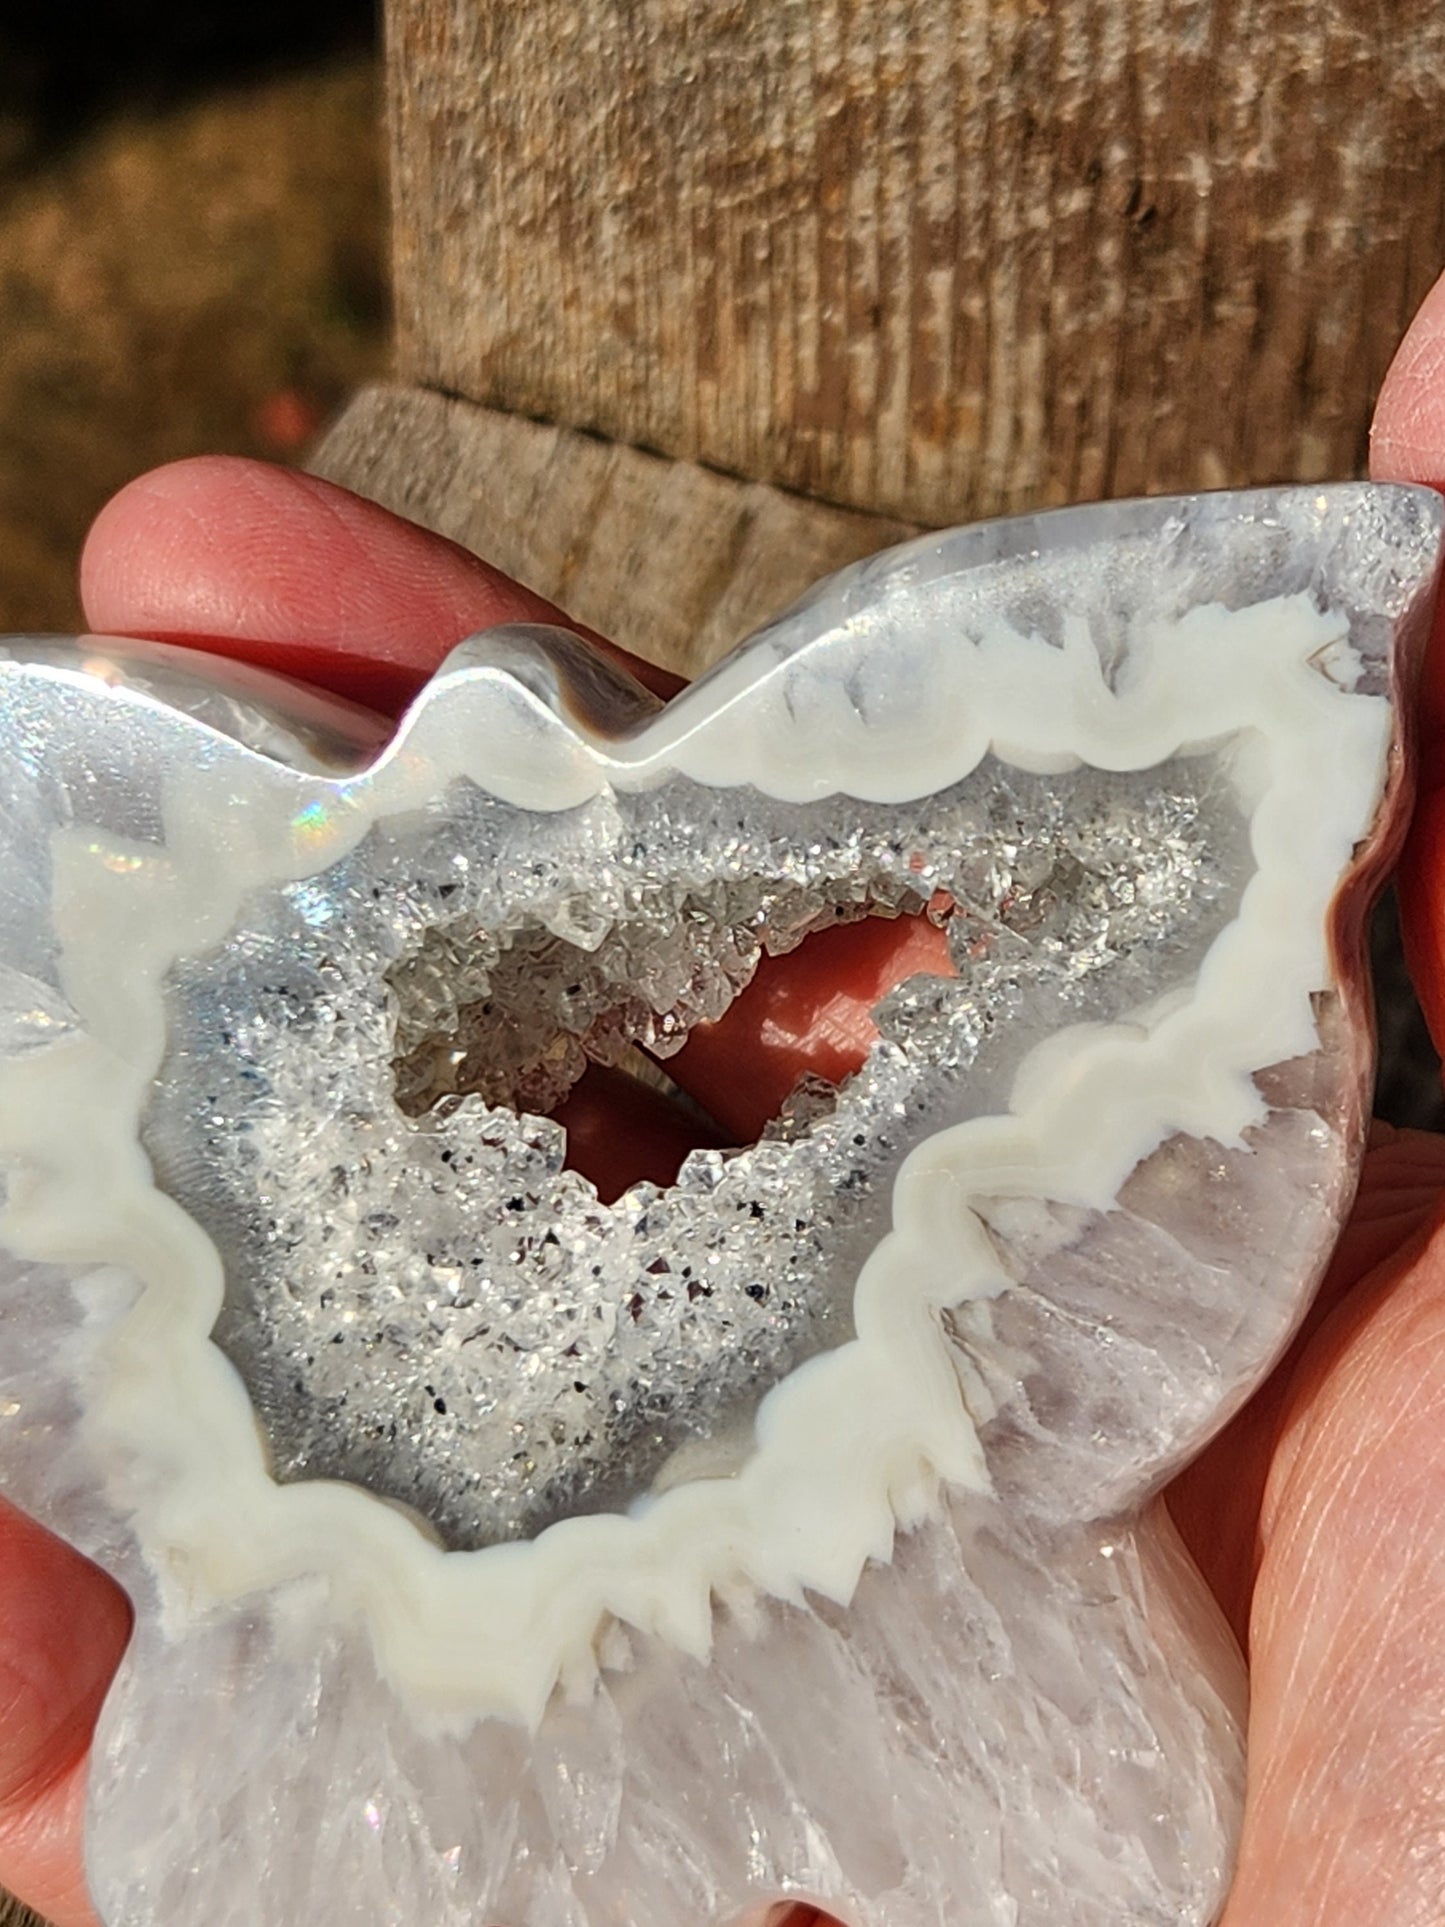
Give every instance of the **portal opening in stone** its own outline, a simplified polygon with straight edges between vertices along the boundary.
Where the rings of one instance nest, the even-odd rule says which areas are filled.
[[[523,1116],[550,1117],[567,1133],[565,1165],[589,1179],[607,1204],[642,1180],[668,1187],[693,1150],[742,1150],[769,1130],[796,1131],[832,1110],[840,1083],[859,1069],[878,1035],[871,1012],[888,992],[913,975],[956,975],[944,930],[954,904],[946,892],[883,906],[872,900],[820,904],[779,933],[730,912],[725,889],[706,902],[689,897],[671,929],[619,921],[585,944],[540,921],[497,937],[483,930],[436,927],[388,975],[397,1006],[395,1065],[397,1106],[412,1118],[470,1095]]]

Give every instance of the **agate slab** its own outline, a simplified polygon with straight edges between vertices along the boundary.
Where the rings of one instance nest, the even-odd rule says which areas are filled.
[[[1432,595],[1442,515],[1427,491],[1346,485],[1073,509],[926,538],[834,578],[665,709],[560,631],[498,630],[458,648],[389,739],[372,720],[263,676],[122,640],[12,643],[0,667],[0,1157],[4,1164],[0,1457],[10,1493],[112,1569],[135,1598],[138,1628],[98,1738],[89,1832],[91,1885],[109,1927],[280,1920],[713,1927],[795,1894],[860,1927],[1209,1923],[1223,1902],[1241,1803],[1241,1667],[1153,1496],[1258,1384],[1302,1315],[1351,1200],[1370,1081],[1361,920],[1400,827],[1399,704]],[[857,916],[933,918],[952,974],[911,977],[883,1000],[868,1061],[837,1088],[804,1083],[754,1146],[692,1154],[671,1186],[636,1184],[610,1206],[572,1169],[551,1109],[587,1062],[667,1054],[726,1009],[760,961]]]

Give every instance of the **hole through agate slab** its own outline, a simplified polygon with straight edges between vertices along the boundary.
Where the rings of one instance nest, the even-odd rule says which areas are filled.
[[[1151,1494],[1257,1384],[1300,1317],[1349,1203],[1368,1087],[1369,1045],[1356,946],[1368,883],[1394,836],[1393,678],[1426,617],[1441,516],[1424,491],[1343,487],[1104,506],[934,536],[838,577],[664,711],[557,632],[504,631],[457,651],[386,746],[365,721],[151,647],[16,647],[0,668],[0,831],[12,894],[0,907],[0,1152],[7,1172],[3,1450],[17,1493],[115,1569],[137,1598],[137,1636],[99,1739],[91,1830],[93,1882],[108,1922],[304,1918],[320,1838],[332,1914],[542,1927],[736,1920],[793,1892],[854,1927],[1211,1920],[1227,1883],[1240,1797],[1239,1673]],[[761,965],[842,917],[934,920],[948,973],[911,975],[882,999],[867,1060],[835,1086],[804,1082],[754,1144],[693,1152],[670,1185],[641,1182],[604,1204],[549,1115],[587,1064],[669,1052],[728,1008]],[[137,1760],[179,1747],[204,1795],[190,1832],[149,1808]],[[303,1855],[285,1829],[324,1790]]]

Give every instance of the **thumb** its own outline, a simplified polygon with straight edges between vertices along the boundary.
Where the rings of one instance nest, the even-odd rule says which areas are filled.
[[[123,1594],[104,1572],[0,1499],[0,1880],[60,1927],[94,1927],[95,1918],[85,1890],[81,1853],[85,1768],[96,1716],[129,1635],[130,1611]]]
[[[1438,1203],[1424,1228],[1338,1308],[1306,1353],[1289,1389],[1260,1522],[1260,1565],[1251,1626],[1250,1775],[1239,1871],[1222,1927],[1254,1927],[1286,1919],[1297,1927],[1401,1927],[1445,1918],[1445,1652],[1437,1635],[1445,1605],[1445,1213]]]

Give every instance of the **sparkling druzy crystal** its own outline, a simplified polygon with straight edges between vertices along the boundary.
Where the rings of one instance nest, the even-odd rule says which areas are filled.
[[[455,651],[390,741],[367,718],[268,678],[144,644],[13,644],[0,666],[1,1466],[12,1494],[110,1567],[136,1600],[137,1631],[97,1739],[89,1831],[91,1885],[109,1927],[304,1921],[514,1927],[718,1927],[787,1894],[813,1899],[856,1927],[1083,1927],[1211,1921],[1225,1893],[1240,1807],[1242,1669],[1154,1496],[1268,1370],[1301,1314],[1350,1202],[1371,1056],[1358,949],[1365,902],[1399,824],[1392,707],[1432,586],[1441,514],[1424,491],[1345,486],[1085,508],[926,538],[832,580],[664,711],[557,631],[499,630]],[[591,1062],[665,1061],[773,956],[859,916],[932,918],[954,974],[911,977],[883,999],[868,1060],[838,1087],[805,1078],[755,1145],[691,1153],[675,1181],[600,1202],[549,1114]]]

